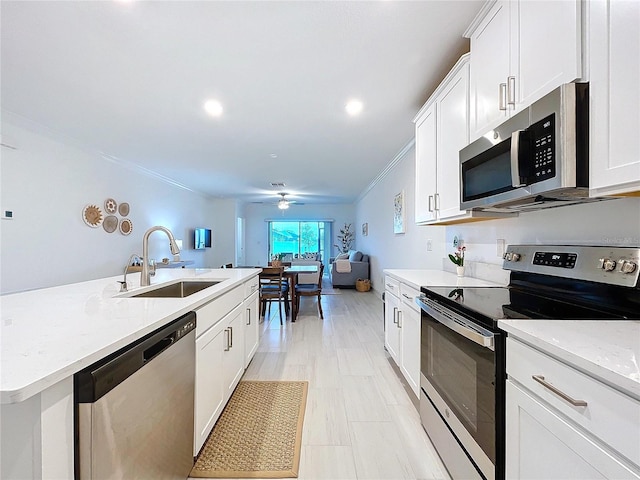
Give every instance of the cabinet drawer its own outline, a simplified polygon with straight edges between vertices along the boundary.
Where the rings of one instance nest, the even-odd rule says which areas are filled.
[[[196,338],[202,334],[212,326],[218,322],[234,308],[242,303],[244,296],[244,286],[240,285],[205,305],[196,310],[197,321],[196,324]]]
[[[256,276],[244,283],[244,297],[245,299],[249,297],[255,292],[258,290],[259,280],[259,278],[260,277]]]
[[[507,372],[510,380],[515,380],[573,421],[636,464],[640,466],[640,402],[612,388],[566,364],[512,338],[507,338]],[[545,381],[573,399],[587,402],[587,406],[575,406],[535,380],[532,376],[543,377]]]
[[[418,306],[415,302],[415,298],[420,295],[420,291],[406,284],[402,283],[400,285],[400,297],[403,303],[404,304],[415,311],[420,312],[420,308]]]
[[[385,290],[389,291],[390,292],[395,296],[399,296],[400,292],[400,281],[387,275],[385,278]]]

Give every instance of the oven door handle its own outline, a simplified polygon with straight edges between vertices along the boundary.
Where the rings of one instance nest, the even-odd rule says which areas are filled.
[[[454,313],[447,309],[436,307],[435,303],[420,297],[416,297],[415,301],[421,308],[426,313],[443,325],[477,344],[494,351],[494,335],[493,333]]]

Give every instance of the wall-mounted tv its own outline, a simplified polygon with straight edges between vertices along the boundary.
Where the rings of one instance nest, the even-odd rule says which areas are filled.
[[[204,228],[194,228],[194,249],[202,249],[211,247],[211,230]]]

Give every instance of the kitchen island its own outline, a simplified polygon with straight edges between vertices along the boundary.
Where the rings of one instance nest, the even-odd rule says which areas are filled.
[[[12,478],[8,473],[19,472],[20,478],[73,478],[73,375],[85,367],[152,332],[184,314],[211,302],[258,275],[260,269],[164,269],[158,271],[150,287],[139,287],[139,274],[128,275],[129,294],[118,293],[120,276],[13,294],[0,297],[2,312],[0,332],[1,353],[0,398],[2,405],[1,417],[2,478]],[[179,279],[215,281],[221,282],[185,298],[133,298],[122,296],[137,292],[143,292]]]

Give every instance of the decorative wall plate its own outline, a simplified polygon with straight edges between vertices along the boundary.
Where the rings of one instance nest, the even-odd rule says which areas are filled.
[[[82,214],[83,221],[89,226],[93,228],[97,228],[102,224],[103,220],[103,214],[100,208],[95,205],[90,204],[84,207]]]
[[[125,235],[129,235],[132,231],[133,227],[131,220],[130,220],[126,218],[120,221],[120,230],[121,234]]]
[[[118,208],[119,214],[124,217],[125,217],[129,214],[130,210],[130,207],[128,203],[124,202],[125,203],[120,203],[120,204]]]
[[[119,222],[117,217],[112,215],[108,215],[104,220],[102,225],[104,230],[109,233],[113,233],[118,227]]]
[[[110,198],[109,198],[105,200],[104,205],[105,211],[110,214],[113,214],[117,212],[117,203],[114,199]]]

